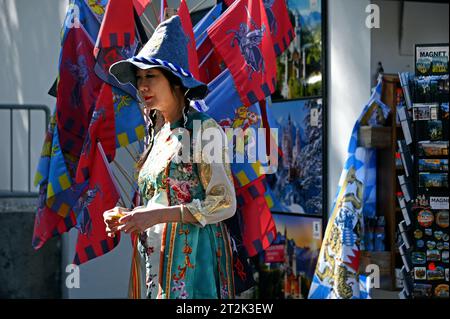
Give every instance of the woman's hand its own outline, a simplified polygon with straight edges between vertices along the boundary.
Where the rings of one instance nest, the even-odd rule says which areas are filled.
[[[124,231],[125,233],[136,232],[140,233],[153,226],[162,222],[162,216],[164,208],[155,208],[137,207],[118,220],[119,226],[117,227],[117,231]]]
[[[115,207],[115,208],[105,211],[103,214],[104,221],[106,225],[106,231],[109,237],[115,237],[115,233],[118,231],[117,228],[120,224],[119,219],[127,214],[129,214],[129,212],[126,208],[120,207]]]

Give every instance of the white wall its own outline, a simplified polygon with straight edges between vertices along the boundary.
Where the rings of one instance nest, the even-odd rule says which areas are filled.
[[[448,43],[449,39],[449,4],[425,3],[416,3],[408,2],[404,4],[406,14],[402,27],[401,19],[402,15],[401,10],[401,3],[397,1],[376,0],[371,2],[380,6],[380,29],[372,29],[371,40],[371,75],[375,78],[378,61],[381,61],[384,68],[385,73],[414,72],[414,58],[413,49],[415,43]],[[401,54],[400,45],[400,34],[403,33],[404,47]]]
[[[335,196],[340,175],[347,156],[347,148],[353,126],[369,97],[371,85],[370,80],[370,57],[371,51],[370,30],[365,25],[366,14],[365,9],[370,2],[369,0],[330,0],[328,4],[328,72],[327,76],[328,84],[328,144],[327,148],[328,162],[328,202],[329,212]]]
[[[65,1],[45,0],[36,1],[16,0],[0,0],[0,58],[2,70],[0,74],[0,104],[45,104],[53,110],[55,99],[46,94],[56,77],[59,52],[59,33],[64,15]],[[27,143],[28,125],[28,118],[26,112],[14,113],[13,127],[14,163],[14,190],[27,190],[27,182],[28,176],[27,161],[28,147]],[[0,155],[0,190],[9,190],[10,180],[10,164],[9,137],[10,120],[8,111],[0,111],[0,139],[3,150]],[[31,179],[33,179],[39,153],[41,149],[45,130],[44,117],[40,112],[32,112],[31,135],[31,152],[32,156],[31,169]]]

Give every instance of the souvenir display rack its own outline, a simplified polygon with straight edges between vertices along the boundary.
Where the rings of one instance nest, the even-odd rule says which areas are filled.
[[[398,126],[396,162],[397,172],[397,189],[398,210],[400,219],[397,230],[398,254],[395,259],[396,265],[401,265],[398,275],[401,280],[402,289],[399,295],[402,298],[448,298],[449,294],[449,196],[448,181],[449,113],[448,109],[449,95],[449,75],[418,77],[402,72],[399,76],[403,90],[397,106],[397,115]]]

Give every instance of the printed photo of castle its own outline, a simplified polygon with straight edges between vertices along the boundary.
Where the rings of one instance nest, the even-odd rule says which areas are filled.
[[[267,176],[268,185],[273,195],[274,201],[273,212],[281,212],[316,215],[322,216],[322,191],[323,185],[322,174],[323,170],[322,163],[322,99],[312,99],[310,100],[299,100],[273,103],[269,108],[272,120],[271,127],[278,127],[278,144],[283,155],[279,160],[277,172]]]
[[[272,96],[273,100],[293,99],[316,96],[322,96],[322,17],[321,0],[286,0],[286,4],[288,9],[291,22],[294,29],[295,37],[288,49],[282,55],[277,58],[277,85],[276,90]]]
[[[310,286],[319,254],[322,241],[322,219],[279,214],[273,214],[278,232],[276,239],[265,253],[266,254],[260,264],[260,271],[258,272],[259,292],[264,298],[285,299],[302,299],[307,297]],[[271,249],[276,251],[277,258],[270,258],[266,255],[271,253]]]

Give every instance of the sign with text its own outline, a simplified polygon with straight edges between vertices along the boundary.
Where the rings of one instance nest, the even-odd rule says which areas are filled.
[[[420,44],[416,45],[415,50],[415,75],[419,76],[438,75],[449,74],[449,47],[448,43],[446,44]]]
[[[265,254],[265,262],[268,263],[274,263],[278,262],[282,263],[286,260],[284,260],[285,256],[284,251],[285,253],[285,245],[281,244],[277,244],[279,245],[272,245],[266,249]]]

